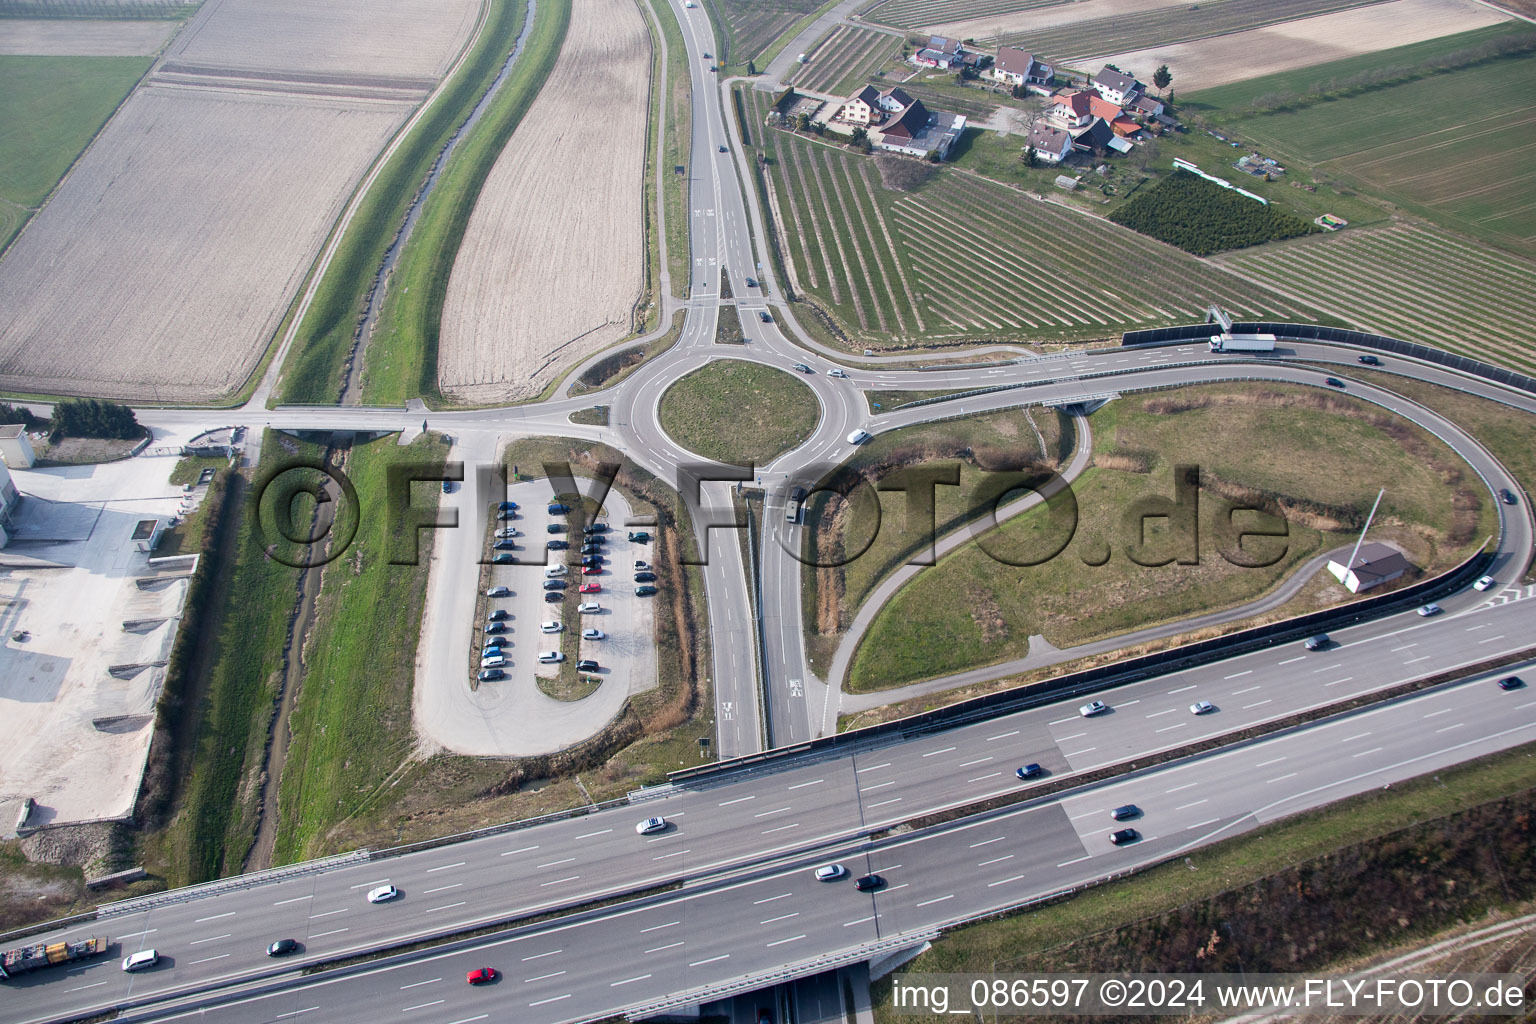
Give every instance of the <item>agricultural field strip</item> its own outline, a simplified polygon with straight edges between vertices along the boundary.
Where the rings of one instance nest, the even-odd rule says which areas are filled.
[[[784,243],[782,255],[792,277],[798,276],[797,271],[803,269],[813,289],[820,289],[816,263],[807,250],[812,235],[807,232],[801,221],[799,204],[792,201],[791,190],[784,184],[785,174],[783,162],[775,143],[774,130],[763,125],[767,104],[766,97],[754,90],[746,93],[744,99],[757,133],[759,150],[765,158],[772,157],[771,168],[762,174],[769,201],[780,211],[787,209],[795,230],[790,233],[781,213],[779,229]]]
[[[1055,256],[1062,265],[1159,266],[1158,287],[1201,298],[1189,300],[1202,309],[1213,286],[1211,265],[1107,222],[1066,211],[1049,204],[1024,199],[1007,206],[984,194],[996,187],[975,179],[953,188],[957,194],[951,199],[930,189],[935,202],[950,203],[972,223],[996,222],[1004,238],[1044,239],[1036,247]],[[1272,316],[1287,308],[1278,295],[1224,274],[1229,289],[1223,289],[1222,299],[1232,311]],[[1173,307],[1150,306],[1158,316],[1173,317]],[[1274,305],[1259,306],[1260,300]]]
[[[807,53],[810,63],[797,65],[789,77],[790,84],[798,85],[808,89],[821,89],[820,85],[812,84],[812,80],[817,78],[822,62],[827,59],[844,39],[856,29],[850,26],[839,24],[817,42]]]
[[[849,201],[844,203],[845,211],[850,207],[857,213],[862,234],[859,241],[868,241],[870,258],[877,271],[876,277],[883,285],[889,309],[897,321],[899,331],[905,335],[910,332],[902,310],[908,304],[910,293],[899,293],[895,286],[900,279],[900,262],[892,245],[883,246],[871,225],[871,221],[879,222],[885,240],[889,240],[883,217],[873,193],[869,189],[865,181],[854,182],[852,168],[856,159],[862,165],[868,161],[839,154],[834,161],[836,168],[828,168],[834,177],[840,172],[842,176],[840,196],[846,195]]]
[[[886,245],[886,249],[897,271],[901,293],[907,302],[920,332],[925,331],[926,327],[915,299],[915,293],[911,287],[901,263],[899,252],[894,238],[891,233],[889,225],[876,205],[876,216]],[[862,160],[859,164],[864,186],[871,203],[879,185],[876,172],[872,170],[869,162]]]
[[[845,218],[839,223],[833,210],[816,152],[810,151],[803,154],[816,181],[816,186],[822,209],[825,213],[831,234],[836,245],[859,323],[862,329],[868,330],[870,326],[860,291],[869,291],[882,334],[887,331],[884,317],[869,288],[868,279],[865,275],[854,276],[853,267],[863,265],[857,260],[850,264],[844,242],[845,232],[838,229],[847,227],[846,212],[839,207]],[[848,234],[851,245],[854,241],[849,230]]]
[[[1356,292],[1343,301],[1337,299],[1337,284],[1341,275],[1358,275],[1362,267],[1361,261],[1328,254],[1319,259],[1306,252],[1276,252],[1266,261],[1257,253],[1252,260],[1233,261],[1253,273],[1275,281],[1277,286],[1291,285],[1322,297],[1333,297],[1330,306],[1350,320],[1351,315],[1364,318],[1362,325],[1388,334],[1482,357],[1492,348],[1523,364],[1531,366],[1533,353],[1528,335],[1522,336],[1517,329],[1495,327],[1478,318],[1476,308],[1449,306],[1410,282],[1388,274],[1387,268],[1409,267],[1422,273],[1423,261],[1405,263],[1394,261],[1376,270],[1370,292]],[[1478,331],[1479,345],[1463,344],[1457,332],[1448,336],[1432,327],[1432,319]],[[1428,308],[1441,312],[1438,318],[1428,318],[1404,311]],[[1501,343],[1487,344],[1489,336],[1500,338]]]
[[[1391,231],[1340,239],[1332,246],[1314,245],[1277,248],[1270,255],[1296,268],[1304,258],[1308,266],[1327,264],[1338,267],[1370,265],[1373,279],[1392,283],[1400,293],[1406,291],[1409,310],[1423,304],[1442,311],[1445,316],[1462,319],[1473,313],[1474,304],[1495,309],[1513,307],[1510,311],[1511,322],[1501,327],[1471,318],[1479,327],[1516,341],[1530,337],[1525,325],[1536,318],[1536,304],[1529,300],[1529,282],[1536,273],[1535,267],[1528,276],[1504,275],[1464,259],[1439,258],[1438,265],[1442,276],[1464,282],[1453,295],[1445,291],[1436,292],[1423,285],[1420,276],[1428,246],[1418,244],[1403,232]],[[1229,261],[1247,266],[1246,254],[1232,254]],[[1502,277],[1503,288],[1485,281],[1484,277]],[[1252,254],[1256,260],[1265,253]],[[1472,302],[1457,301],[1464,296]]]
[[[1383,2],[1390,0],[1222,0],[1218,3],[1160,8],[1144,12],[1092,19],[1024,34],[1004,35],[1003,44],[1021,43],[1037,54],[1048,55],[1068,64],[1096,56],[1223,35]]]
[[[812,55],[812,61],[800,69],[805,72],[795,80],[806,89],[823,92],[842,92],[836,87],[844,79],[872,66],[882,59],[885,51],[894,50],[898,43],[895,38],[884,32],[840,25]]]
[[[1071,0],[982,0],[975,2],[968,0],[889,0],[863,13],[866,20],[906,29],[927,25],[934,25],[962,18],[970,19],[1060,5]]]
[[[807,164],[801,160],[801,150],[797,147],[787,144],[779,152],[789,157],[786,166],[793,167],[797,185],[789,200],[794,203],[800,196],[807,206],[806,213],[814,228],[818,252],[834,302],[840,305],[846,302],[858,303],[856,288],[850,279],[846,261],[841,254],[841,247],[833,230],[829,213],[815,209],[812,197],[820,198],[819,188],[812,184]],[[837,247],[842,266],[841,275],[833,263],[833,246]],[[832,246],[826,241],[830,233]],[[849,294],[844,298],[844,285]],[[862,312],[858,318],[863,321]]]
[[[765,145],[770,145],[773,151],[775,175],[781,188],[781,198],[793,210],[797,228],[801,226],[800,205],[807,202],[806,219],[811,227],[810,235],[800,233],[795,240],[800,250],[802,260],[810,270],[809,275],[815,287],[816,270],[814,264],[819,262],[834,304],[841,305],[843,300],[838,278],[831,265],[828,249],[822,231],[822,219],[808,208],[807,187],[801,179],[801,170],[792,153],[785,159],[787,147],[781,148],[768,142],[774,129],[765,129]],[[809,248],[809,242],[813,237],[817,246],[814,257]]]

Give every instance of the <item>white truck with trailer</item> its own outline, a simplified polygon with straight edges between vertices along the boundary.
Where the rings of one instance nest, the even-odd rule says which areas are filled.
[[[1275,350],[1276,338],[1275,334],[1242,334],[1224,333],[1210,337],[1210,351],[1214,353],[1231,352],[1271,352]]]

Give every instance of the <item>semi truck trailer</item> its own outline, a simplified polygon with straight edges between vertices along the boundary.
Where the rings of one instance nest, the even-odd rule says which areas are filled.
[[[1210,351],[1215,352],[1273,352],[1275,348],[1276,336],[1272,334],[1222,334],[1210,336]]]

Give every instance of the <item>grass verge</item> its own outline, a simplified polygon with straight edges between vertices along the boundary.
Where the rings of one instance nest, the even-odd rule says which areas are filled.
[[[677,20],[669,4],[657,1],[649,5],[653,17],[667,48],[665,69],[661,65],[661,46],[654,45],[653,74],[665,72],[665,87],[653,90],[656,97],[653,127],[660,118],[662,131],[660,165],[654,168],[655,181],[661,190],[671,295],[683,297],[690,275],[688,196],[688,175],[676,169],[686,167],[690,147],[692,110],[691,89],[686,49]],[[659,291],[658,281],[652,286]]]
[[[574,424],[602,426],[607,426],[609,422],[609,415],[610,407],[606,405],[599,405],[586,409],[579,409],[569,415],[569,420]]]
[[[1387,488],[1371,536],[1397,543],[1421,572],[1438,571],[1459,561],[1492,530],[1490,499],[1477,493],[1473,474],[1436,438],[1371,406],[1306,388],[1263,385],[1211,385],[1123,398],[1094,414],[1094,464],[1073,484],[1076,508],[1034,509],[956,550],[908,584],[885,606],[864,637],[850,671],[850,687],[864,692],[1025,656],[1036,633],[1062,648],[1251,601],[1274,590],[1303,560],[1351,538],[1361,527],[1379,488]],[[1169,526],[1176,465],[1198,466],[1201,486],[1185,495],[1188,525],[1176,533]],[[1270,516],[1229,510],[1272,502]],[[1285,525],[1284,537],[1253,535]],[[1234,541],[1236,530],[1250,530],[1248,541]]]
[[[667,389],[660,400],[659,417],[663,429],[679,444],[698,455],[720,462],[763,464],[807,440],[821,415],[818,400],[809,388],[785,371],[741,360],[720,359],[684,376]],[[724,422],[733,425],[729,433],[719,430]]]
[[[304,677],[289,723],[291,736],[281,780],[275,864],[299,860],[324,853],[330,828],[369,807],[385,791],[393,773],[408,759],[412,745],[411,694],[428,574],[432,531],[420,531],[417,564],[389,565],[392,540],[398,527],[388,515],[362,516],[350,547],[323,570],[311,634],[303,640]],[[388,509],[388,473],[393,465],[442,463],[448,453],[440,435],[428,434],[401,448],[392,436],[353,448],[338,467],[352,479],[361,508]],[[438,500],[441,488],[423,482],[414,486],[417,506]]]
[[[1131,879],[1095,887],[1060,903],[954,929],[906,968],[912,971],[1060,970],[1276,971],[1314,969],[1340,958],[1480,915],[1531,895],[1531,821],[1522,813],[1536,784],[1536,747],[1526,745],[1286,819],[1141,872]],[[889,979],[874,987],[877,1016],[892,1022]],[[1330,892],[1328,900],[1307,897],[1314,892]]]
[[[735,305],[724,305],[719,308],[714,343],[739,345],[747,343],[742,329],[739,311]]]

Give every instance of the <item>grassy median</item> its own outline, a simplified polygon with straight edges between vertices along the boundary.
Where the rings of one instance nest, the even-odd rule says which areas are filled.
[[[663,394],[659,410],[661,426],[674,441],[691,451],[712,461],[762,465],[804,442],[814,430],[821,411],[813,391],[787,372],[742,360],[718,359],[680,379]]]

